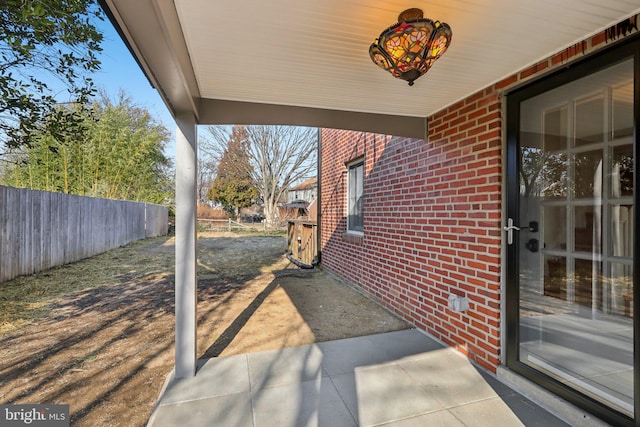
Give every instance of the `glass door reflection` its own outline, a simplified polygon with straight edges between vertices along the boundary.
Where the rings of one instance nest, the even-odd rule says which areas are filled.
[[[633,173],[633,61],[629,60],[522,102],[520,112],[520,213],[519,224],[537,224],[533,231],[525,229],[519,233],[519,360],[565,384],[628,415],[633,417],[633,288]]]

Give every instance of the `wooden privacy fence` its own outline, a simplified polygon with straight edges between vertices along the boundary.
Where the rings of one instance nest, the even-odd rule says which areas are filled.
[[[0,282],[22,275],[30,274],[83,259],[129,243],[133,241],[168,234],[168,208],[164,206],[135,202],[104,199],[0,186]]]
[[[290,220],[288,223],[288,258],[297,265],[304,268],[313,268],[317,263],[317,221],[295,220]]]

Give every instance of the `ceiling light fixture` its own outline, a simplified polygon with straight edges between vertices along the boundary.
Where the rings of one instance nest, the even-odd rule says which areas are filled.
[[[423,18],[422,9],[412,8],[404,11],[398,16],[398,23],[384,30],[376,40],[370,46],[369,53],[373,62],[396,77],[408,81],[409,86],[413,85],[415,80],[426,73],[437,59],[445,52],[451,42],[452,32],[448,24]]]

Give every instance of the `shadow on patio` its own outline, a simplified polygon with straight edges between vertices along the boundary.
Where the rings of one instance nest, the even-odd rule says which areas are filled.
[[[527,425],[562,426],[566,424],[487,374],[471,365],[468,360],[450,348],[445,347],[416,330],[398,331],[268,351],[201,360],[199,372],[195,377],[169,382],[149,423],[150,427],[171,426],[252,426],[296,427],[305,426],[422,426],[431,425],[464,426]]]
[[[275,273],[275,279],[264,288],[202,354],[197,375],[192,378],[173,380],[170,376],[148,425],[152,427],[169,426],[272,426],[276,427],[384,425],[405,426],[443,425],[452,426],[535,425],[554,426],[567,425],[473,365],[464,357],[407,325],[353,289],[338,282],[326,273],[283,270]],[[309,340],[303,345],[291,343]]]

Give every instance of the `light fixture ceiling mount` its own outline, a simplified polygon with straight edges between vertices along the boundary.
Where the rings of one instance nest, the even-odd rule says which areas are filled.
[[[374,63],[398,78],[408,81],[409,86],[413,85],[415,80],[426,73],[437,59],[446,51],[451,42],[452,32],[448,24],[424,18],[422,10],[417,8],[412,8],[404,11],[398,16],[398,23],[384,30],[376,40],[371,45],[369,51],[370,56]]]

